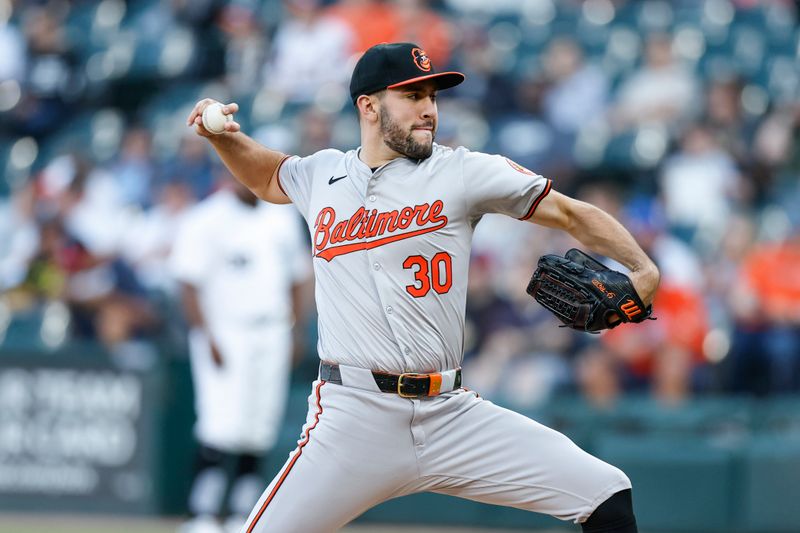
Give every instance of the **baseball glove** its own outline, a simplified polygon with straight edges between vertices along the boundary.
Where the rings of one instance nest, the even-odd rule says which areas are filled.
[[[546,255],[542,256],[527,288],[527,293],[543,306],[554,314],[564,325],[577,330],[595,333],[601,330],[613,328],[623,322],[632,322],[637,323],[651,318],[652,306],[645,306],[627,275],[611,269],[581,251],[573,248],[562,257],[557,255]]]

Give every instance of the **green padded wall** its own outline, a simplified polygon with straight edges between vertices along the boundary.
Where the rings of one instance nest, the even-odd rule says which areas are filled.
[[[640,528],[646,531],[672,532],[707,531],[733,531],[738,522],[735,501],[736,476],[733,450],[720,447],[698,438],[607,434],[597,438],[595,451],[598,456],[623,470],[631,479],[633,486],[634,504]]]

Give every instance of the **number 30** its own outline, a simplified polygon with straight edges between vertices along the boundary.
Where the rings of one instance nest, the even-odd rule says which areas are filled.
[[[448,292],[452,285],[452,263],[451,256],[445,252],[439,252],[428,262],[424,257],[417,255],[407,257],[403,264],[403,269],[410,269],[419,268],[414,273],[415,284],[405,286],[407,291],[413,297],[418,298],[426,296],[432,287],[439,294],[444,294]]]

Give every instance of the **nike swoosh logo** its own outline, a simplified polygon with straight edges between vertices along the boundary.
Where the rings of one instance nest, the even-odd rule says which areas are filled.
[[[343,175],[343,176],[335,178],[332,175],[331,178],[329,180],[329,185],[331,185],[338,181],[347,177],[347,175]]]

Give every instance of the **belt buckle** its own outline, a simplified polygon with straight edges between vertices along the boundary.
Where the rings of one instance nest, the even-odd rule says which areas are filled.
[[[398,376],[397,393],[400,397],[407,398],[418,398],[423,395],[418,393],[412,394],[404,393],[402,389],[403,385],[404,378],[417,378],[428,377],[428,374],[408,373],[402,373]]]

